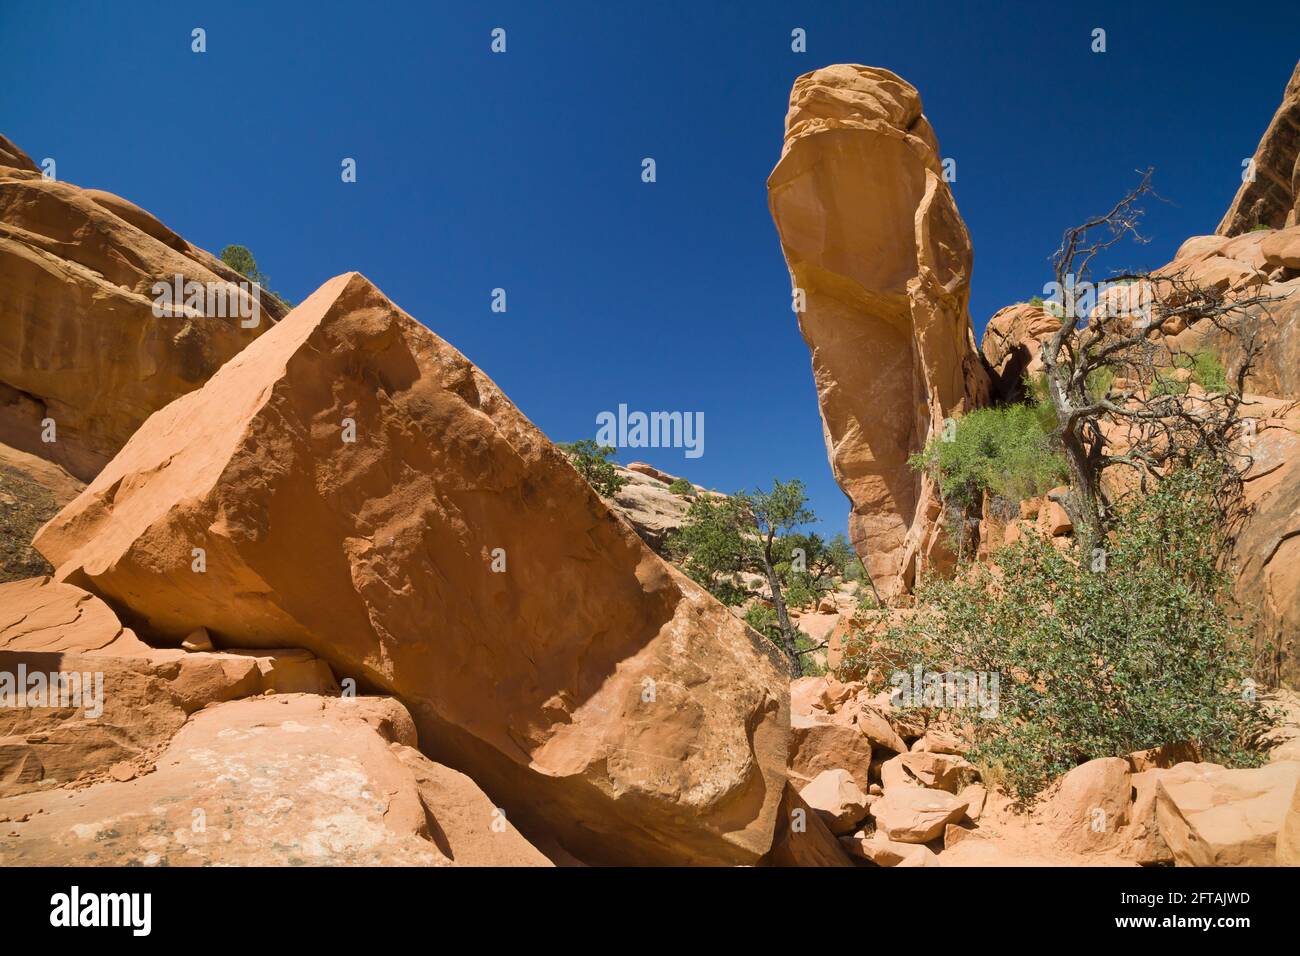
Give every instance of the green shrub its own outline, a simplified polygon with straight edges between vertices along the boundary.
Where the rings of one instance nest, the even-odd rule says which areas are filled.
[[[915,469],[929,471],[938,481],[945,500],[963,510],[978,506],[985,491],[1017,501],[1042,494],[1061,483],[1067,474],[1064,460],[1053,447],[1050,433],[1045,429],[1042,406],[1023,405],[978,409],[957,420],[949,432],[932,439],[921,453],[913,456],[910,462]]]
[[[1208,392],[1226,392],[1228,388],[1226,371],[1216,354],[1207,350],[1198,350],[1189,357],[1190,361],[1187,366],[1192,372],[1193,380]]]
[[[619,475],[613,462],[609,461],[615,450],[611,447],[598,445],[593,439],[584,439],[576,442],[559,445],[560,449],[566,453],[574,467],[599,495],[611,498],[630,480]]]
[[[667,489],[673,494],[685,497],[695,497],[696,493],[695,489],[691,482],[684,478],[678,478],[674,479]]]
[[[293,303],[269,289],[269,278],[259,270],[255,258],[249,249],[241,245],[228,245],[221,250],[220,257],[225,264],[258,285],[265,294],[276,300],[287,310],[293,309]]]
[[[961,568],[953,579],[926,579],[917,591],[917,612],[901,621],[876,617],[877,628],[847,638],[841,676],[850,677],[880,667],[886,673],[955,671],[998,676],[996,712],[963,708],[957,718],[975,730],[974,762],[996,768],[1021,801],[1028,801],[1056,777],[1084,761],[1180,742],[1195,742],[1205,760],[1249,766],[1260,758],[1248,747],[1268,721],[1248,679],[1251,657],[1245,629],[1226,611],[1230,577],[1217,562],[1223,545],[1220,511],[1214,504],[1215,475],[1209,467],[1172,474],[1152,491],[1116,502],[1116,525],[1103,550],[1088,556],[1061,550],[1034,534],[995,554],[995,568],[979,563]]]

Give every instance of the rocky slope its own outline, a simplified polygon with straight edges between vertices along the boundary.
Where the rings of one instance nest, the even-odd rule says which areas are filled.
[[[1280,228],[1300,224],[1300,118],[1300,63],[1298,63],[1284,91],[1282,102],[1262,137],[1253,158],[1255,173],[1253,181],[1244,181],[1215,232],[1221,236],[1236,236],[1261,226]]]
[[[596,496],[563,457],[479,370],[354,273],[335,278],[227,364],[205,385],[154,414],[92,483],[35,540],[61,578],[99,594],[150,641],[177,644],[195,628],[206,628],[220,647],[308,649],[366,690],[397,696],[412,712],[425,754],[471,775],[525,831],[552,834],[576,856],[598,862],[755,863],[770,847],[783,785],[788,714],[786,675],[775,655],[716,601],[653,554]],[[194,548],[202,549],[205,567],[195,572]]]
[[[239,318],[216,318],[178,307],[160,316],[154,314],[153,283],[161,282],[237,283],[244,279],[213,256],[185,241],[147,212],[114,194],[44,178],[35,163],[15,145],[0,135],[0,442],[56,463],[82,481],[92,478],[152,412],[201,385],[225,362],[285,313],[271,297],[262,297],[259,324],[245,328]]]
[[[987,401],[988,380],[975,349],[967,308],[972,257],[970,240],[944,177],[938,145],[914,88],[885,69],[838,64],[799,77],[791,93],[782,155],[768,181],[769,203],[792,279],[801,329],[811,353],[828,454],[836,479],[851,501],[850,537],[880,593],[891,597],[908,588],[921,567],[946,565],[951,559],[939,524],[940,508],[932,484],[908,466],[906,459],[942,428],[944,419]]]
[[[611,509],[630,523],[640,537],[658,554],[663,555],[668,536],[683,525],[692,499],[668,490],[675,478],[643,462],[631,462],[627,467],[617,466],[617,474],[627,482],[608,503]],[[697,487],[697,492],[705,491]]]
[[[1300,808],[1292,801],[1300,781],[1300,699],[1286,693],[1271,700],[1284,719],[1269,746],[1269,761],[1260,768],[1230,770],[1214,764],[1196,762],[1194,752],[1174,747],[1088,761],[1058,779],[1029,814],[1017,810],[1006,796],[982,781],[980,770],[965,759],[968,747],[960,731],[936,725],[923,726],[893,708],[888,693],[874,694],[862,684],[808,676],[792,684],[791,778],[802,802],[811,809],[856,865],[882,867],[997,866],[1267,866],[1295,864],[1292,834],[1300,823]],[[840,865],[824,851],[821,865]]]

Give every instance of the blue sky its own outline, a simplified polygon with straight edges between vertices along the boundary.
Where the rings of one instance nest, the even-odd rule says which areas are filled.
[[[918,87],[945,154],[958,162],[954,192],[976,248],[971,312],[978,331],[998,307],[1039,293],[1062,228],[1110,206],[1148,165],[1167,204],[1150,206],[1147,247],[1125,247],[1113,267],[1159,266],[1187,236],[1214,231],[1300,54],[1300,3],[1233,17],[1218,3],[557,3],[1,3],[0,8],[0,129],[38,160],[55,157],[61,179],[125,195],[202,247],[247,244],[276,289],[298,301],[335,273],[359,269],[403,307],[472,358],[554,440],[593,436],[597,412],[618,408],[705,412],[705,455],[689,462],[678,449],[622,452],[725,491],[800,476],[827,531],[843,529],[847,508],[826,462],[808,356],[789,308],[789,282],[767,206],[765,182],[779,154],[789,85],[798,74],[838,61],[890,68]],[[506,288],[508,313],[490,312],[491,289]],[[490,30],[506,29],[507,53],[490,53]],[[790,30],[807,30],[808,52],[790,52]],[[1089,51],[1094,27],[1107,29],[1107,53]],[[357,159],[358,182],[341,182],[342,158]],[[641,159],[656,159],[658,182],[641,182]],[[207,53],[190,52],[194,27],[207,30]]]

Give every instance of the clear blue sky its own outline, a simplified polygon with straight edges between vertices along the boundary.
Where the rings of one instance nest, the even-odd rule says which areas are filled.
[[[1114,266],[1161,265],[1187,236],[1214,231],[1300,54],[1300,3],[1253,4],[1242,17],[1219,3],[642,3],[28,3],[0,0],[0,129],[37,159],[56,157],[60,179],[113,191],[147,208],[188,239],[215,252],[230,242],[249,245],[275,288],[298,301],[334,274],[357,269],[484,369],[534,422],[556,441],[594,435],[597,412],[618,407],[706,412],[705,455],[688,463],[679,449],[623,452],[723,490],[801,476],[828,531],[843,528],[847,507],[826,462],[807,352],[789,309],[789,281],[767,207],[765,181],[778,156],[789,87],[796,75],[834,62],[888,67],[918,86],[945,155],[957,159],[955,195],[976,246],[972,311],[977,331],[998,307],[1039,293],[1062,228],[1111,205],[1149,164],[1169,205],[1151,207],[1149,246],[1129,249]],[[340,182],[341,158],[357,158],[358,183]],[[493,287],[507,289],[509,312],[488,310]],[[507,29],[507,54],[488,50],[493,27]],[[1092,28],[1107,29],[1107,53],[1090,53]],[[790,52],[792,28],[807,30],[808,53]],[[207,30],[207,53],[190,53],[192,28]],[[639,163],[656,158],[658,182],[642,184]]]

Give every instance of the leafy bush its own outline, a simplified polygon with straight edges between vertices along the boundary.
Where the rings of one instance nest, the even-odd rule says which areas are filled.
[[[600,496],[611,497],[630,481],[618,474],[614,463],[608,460],[616,450],[612,447],[598,445],[593,439],[584,439],[576,442],[559,445],[560,449],[566,453],[574,467]]]
[[[684,478],[674,478],[668,489],[673,494],[685,497],[695,497],[696,493],[695,489],[691,482]]]
[[[1042,494],[1061,483],[1066,475],[1065,461],[1053,448],[1051,435],[1044,427],[1041,406],[1012,405],[1005,407],[978,409],[957,420],[951,433],[933,438],[922,452],[913,456],[910,462],[915,469],[929,471],[937,480],[946,501],[962,509],[970,509],[979,504],[985,491],[1017,501]]]
[[[929,579],[918,588],[916,612],[899,620],[877,614],[870,637],[858,632],[847,638],[841,676],[852,677],[876,668],[889,671],[966,672],[998,676],[996,713],[963,708],[957,718],[975,729],[974,761],[997,769],[1020,800],[1028,801],[1056,777],[1087,760],[1181,742],[1195,742],[1204,758],[1238,766],[1259,762],[1249,745],[1267,721],[1248,678],[1251,656],[1244,628],[1226,612],[1230,576],[1220,567],[1222,512],[1213,504],[1218,474],[1205,467],[1175,473],[1147,494],[1134,494],[1116,503],[1116,524],[1103,552],[1080,556],[1034,534],[995,554],[995,565],[964,566],[951,580]]]

